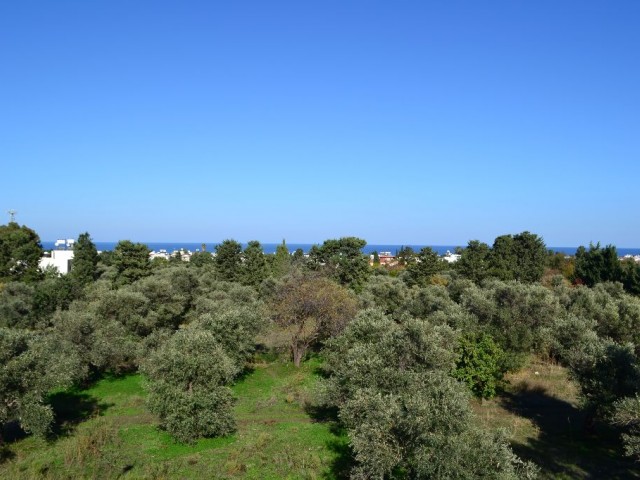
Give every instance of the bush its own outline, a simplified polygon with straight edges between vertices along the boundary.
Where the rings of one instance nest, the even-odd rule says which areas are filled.
[[[461,338],[457,351],[459,356],[453,376],[466,384],[476,397],[487,399],[494,397],[497,389],[503,380],[506,370],[504,362],[505,356],[503,351],[493,340],[491,336],[484,334],[478,337],[466,336]]]

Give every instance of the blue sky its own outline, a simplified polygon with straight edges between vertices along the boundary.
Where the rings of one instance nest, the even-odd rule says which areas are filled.
[[[640,1],[446,1],[236,1],[22,1],[0,3],[0,208],[18,210],[17,220],[34,228],[44,240],[75,236],[86,230],[97,240],[173,241],[212,242],[228,238],[311,243],[346,235],[360,236],[373,244],[463,244],[475,238],[491,243],[497,235],[528,230],[543,236],[549,246],[569,246],[599,241],[625,247],[640,246],[638,183],[640,164]]]

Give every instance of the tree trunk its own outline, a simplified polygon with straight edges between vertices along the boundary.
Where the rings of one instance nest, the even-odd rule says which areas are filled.
[[[292,347],[293,361],[296,368],[299,368],[305,352],[305,348],[303,346],[299,345],[292,345]]]

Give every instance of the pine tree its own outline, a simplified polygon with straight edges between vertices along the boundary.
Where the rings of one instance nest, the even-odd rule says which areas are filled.
[[[231,239],[227,239],[215,247],[216,252],[215,261],[217,275],[220,280],[232,282],[239,280],[241,274],[242,254],[242,247],[240,243]]]
[[[275,254],[272,265],[272,273],[274,277],[279,278],[283,277],[289,272],[291,264],[291,257],[290,255],[284,239],[281,244],[277,246]]]
[[[250,241],[244,251],[242,256],[243,260],[241,271],[241,282],[245,285],[257,286],[268,276],[267,268],[267,264],[261,244],[257,241]]]
[[[72,263],[72,268],[70,274],[72,279],[82,286],[86,285],[96,280],[98,275],[97,267],[99,256],[95,245],[92,241],[88,232],[79,235],[78,239],[74,247],[74,255]]]

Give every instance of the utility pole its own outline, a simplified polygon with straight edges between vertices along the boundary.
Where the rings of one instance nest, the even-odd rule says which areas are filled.
[[[12,209],[11,209],[7,211],[10,217],[10,223],[14,223],[15,221],[15,216],[18,212]]]

